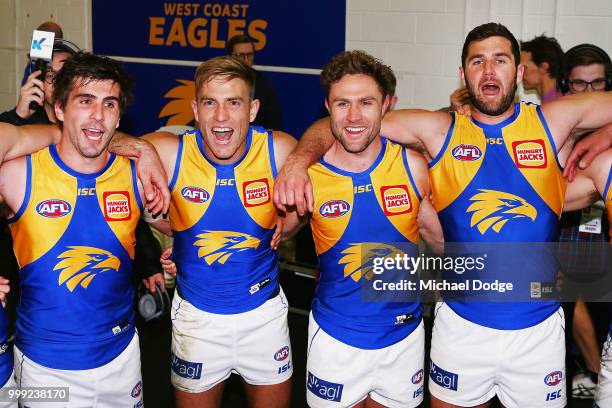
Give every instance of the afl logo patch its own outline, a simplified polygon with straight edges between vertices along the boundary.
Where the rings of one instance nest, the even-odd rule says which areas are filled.
[[[142,393],[142,383],[140,380],[133,388],[131,392],[131,396],[134,398],[139,398]]]
[[[554,371],[547,375],[544,379],[545,384],[549,386],[554,386],[560,383],[563,377],[563,375],[561,371]]]
[[[545,168],[547,164],[547,158],[544,140],[531,140],[529,141],[517,141],[512,143],[515,163],[520,168]]]
[[[44,217],[51,218],[57,218],[62,217],[70,213],[72,209],[70,204],[64,200],[54,199],[49,199],[41,202],[37,204],[36,209],[37,213]]]
[[[191,202],[199,204],[206,203],[210,198],[210,194],[205,190],[199,187],[193,186],[186,186],[181,189],[181,196],[187,200]]]
[[[385,215],[390,216],[408,213],[412,211],[411,200],[407,186],[403,185],[396,185],[394,186],[386,186],[381,188],[381,196]]]
[[[131,217],[130,196],[127,191],[121,191],[119,192],[105,192],[103,195],[104,209],[105,219],[108,221],[118,221],[129,220]]]
[[[252,207],[266,204],[266,203],[270,202],[271,198],[268,180],[265,178],[261,179],[248,181],[243,184],[243,191],[244,201],[245,207]]]
[[[474,161],[480,159],[482,156],[482,151],[478,147],[473,145],[462,144],[452,149],[451,153],[454,158],[460,161]]]
[[[319,209],[320,214],[324,217],[329,218],[336,218],[346,215],[350,210],[350,204],[343,200],[330,200],[321,205]]]
[[[282,361],[286,359],[289,355],[289,347],[287,346],[285,346],[275,353],[274,358],[277,361]]]
[[[412,378],[412,383],[416,385],[417,384],[418,384],[422,381],[424,377],[424,373],[423,369],[421,369],[415,373]]]

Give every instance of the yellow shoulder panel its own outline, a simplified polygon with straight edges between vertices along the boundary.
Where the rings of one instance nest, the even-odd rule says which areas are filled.
[[[474,178],[482,164],[486,150],[486,138],[481,129],[472,122],[469,116],[454,114],[454,119],[451,125],[450,133],[440,153],[430,165],[430,174],[434,208],[439,212],[456,200]]]
[[[311,225],[317,254],[320,255],[334,246],[342,236],[347,227],[351,217],[354,201],[352,178],[334,173],[318,163],[309,168],[309,173],[313,187],[315,201],[314,206],[314,212],[311,219]]]
[[[272,194],[274,183],[274,178],[271,167],[271,155],[269,151],[268,138],[268,134],[266,133],[253,130],[251,145],[247,154],[243,161],[235,168],[235,180],[238,193],[246,211],[249,215],[257,224],[263,228],[270,229],[275,226],[277,218],[277,212],[272,200]]]

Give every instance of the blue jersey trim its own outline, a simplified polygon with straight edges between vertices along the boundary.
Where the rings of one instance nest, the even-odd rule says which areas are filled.
[[[100,170],[96,172],[92,173],[81,173],[74,170],[64,163],[57,151],[56,145],[49,146],[49,151],[54,162],[65,172],[74,177],[82,179],[94,179],[98,177],[104,173],[114,162],[116,158],[115,154],[111,153],[107,162],[104,167]]]
[[[558,153],[555,143],[548,126],[546,121],[541,111],[541,107],[537,105],[536,110],[538,115],[547,135],[549,142],[554,153],[556,162],[560,170],[563,171],[564,167],[560,164],[559,160]]]
[[[605,200],[611,187],[612,181],[612,164],[611,166],[606,184],[603,191],[603,195],[602,195],[604,199]]]
[[[380,151],[377,157],[374,161],[369,168],[361,172],[352,172],[345,170],[339,168],[333,165],[321,158],[320,163],[329,169],[341,175],[352,177],[361,175],[365,174],[369,175],[378,165],[382,160],[386,151],[387,143],[387,138],[380,136],[382,144]]]
[[[413,178],[408,161],[406,150],[407,149],[402,149],[402,154],[404,165],[405,167],[411,184],[419,201],[422,201],[422,196]]]
[[[184,146],[184,135],[186,134],[182,134],[178,136],[179,140],[179,142],[176,160],[175,161],[175,165],[173,175],[171,180],[169,184],[169,190],[172,191],[175,185],[179,175],[179,173]]]
[[[443,145],[441,149],[434,159],[429,163],[428,167],[431,168],[437,164],[442,157],[446,151],[450,142],[453,133],[456,117],[456,112],[450,112],[451,116],[451,123],[447,132],[445,140]]]
[[[268,135],[268,148],[270,160],[270,165],[272,170],[273,178],[276,178],[278,173],[276,164],[274,146],[274,142],[273,131],[267,131]]]
[[[139,209],[140,208],[141,212],[144,211],[144,207],[138,186],[138,182],[137,175],[136,166],[134,161],[130,160],[130,164],[132,175],[132,180],[134,192]]]
[[[18,211],[11,217],[7,219],[7,223],[13,223],[17,221],[22,215],[26,209],[29,203],[31,194],[32,184],[31,182],[32,178],[32,172],[31,155],[26,155],[26,189],[23,200]]]
[[[204,159],[211,164],[214,168],[218,169],[223,168],[233,168],[241,163],[247,155],[251,147],[252,141],[252,133],[253,127],[249,127],[249,130],[246,139],[246,145],[243,153],[239,159],[235,162],[226,164],[218,163],[209,158],[205,150],[203,139],[200,130],[196,130],[196,134],[197,144]]]
[[[515,102],[513,106],[514,108],[513,114],[509,117],[498,123],[492,124],[488,124],[481,122],[477,120],[472,116],[470,116],[471,121],[480,128],[484,129],[488,129],[495,128],[500,129],[510,124],[516,120],[520,114],[521,110],[521,104]]]

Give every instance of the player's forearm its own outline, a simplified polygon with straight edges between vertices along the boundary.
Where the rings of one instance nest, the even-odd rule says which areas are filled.
[[[144,154],[153,152],[155,149],[150,143],[143,139],[126,134],[121,132],[117,132],[109,145],[108,150],[120,156],[136,159],[140,158]]]
[[[45,147],[58,142],[61,135],[60,129],[55,125],[30,125],[18,127],[5,123],[0,123],[0,162],[2,162],[33,153]]]
[[[295,149],[288,157],[285,165],[297,166],[305,169],[319,160],[331,146],[334,140],[330,127],[329,118],[323,118],[312,124],[303,135]]]
[[[281,241],[287,241],[293,238],[299,231],[308,221],[308,217],[304,217],[300,218],[295,210],[294,210],[287,213],[283,213],[278,216],[282,221]]]

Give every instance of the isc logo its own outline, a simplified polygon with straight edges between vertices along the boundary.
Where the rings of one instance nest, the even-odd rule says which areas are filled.
[[[57,218],[65,216],[71,212],[71,205],[67,202],[63,200],[55,199],[50,199],[38,203],[36,207],[36,211],[42,216],[49,218]]]
[[[289,347],[287,346],[285,346],[275,353],[274,358],[277,361],[282,361],[286,359],[289,355]]]
[[[181,189],[181,193],[182,197],[191,202],[199,204],[207,202],[210,198],[209,193],[205,190],[199,187],[191,186],[187,186]]]
[[[324,217],[329,218],[337,218],[342,216],[348,213],[350,209],[350,204],[343,200],[330,200],[321,205],[319,210],[320,214]]]
[[[454,158],[461,161],[474,161],[482,157],[482,153],[480,149],[476,146],[472,145],[461,144],[461,145],[455,147],[451,152]]]
[[[554,386],[560,383],[563,377],[563,375],[561,371],[554,371],[547,375],[544,379],[545,384],[549,386]]]
[[[553,392],[547,393],[546,400],[547,401],[551,401],[562,398],[561,397],[561,390],[558,390]]]

